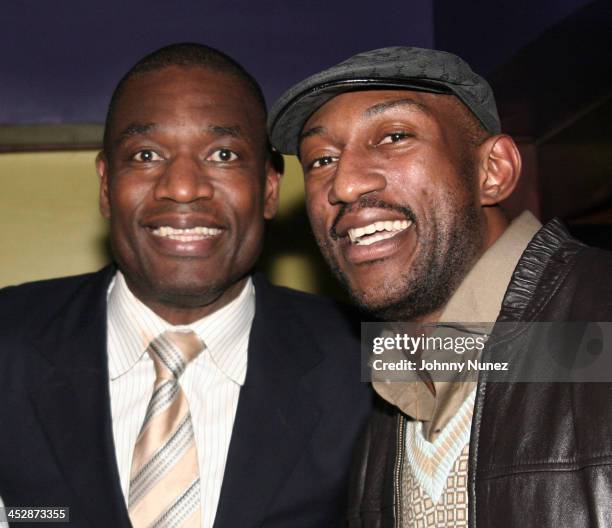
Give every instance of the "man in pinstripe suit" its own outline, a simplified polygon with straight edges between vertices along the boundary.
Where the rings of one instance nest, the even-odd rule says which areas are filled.
[[[0,448],[11,455],[0,460],[0,495],[7,506],[69,506],[72,526],[169,526],[240,527],[343,526],[346,477],[352,445],[363,424],[370,402],[368,388],[359,381],[358,342],[348,321],[331,302],[273,286],[251,271],[261,250],[264,222],[276,213],[280,174],[270,152],[265,131],[265,105],[258,83],[232,59],[215,50],[194,43],[165,47],[139,61],[120,82],[111,100],[105,128],[104,147],[97,160],[101,213],[109,220],[115,264],[95,274],[27,284],[0,291],[0,421],[4,427]],[[164,429],[160,443],[137,451],[153,414],[163,414],[178,393],[189,429]],[[169,335],[192,335],[199,349],[160,379],[159,358],[168,366],[182,349],[158,345]],[[184,455],[198,452],[189,470],[198,486],[173,496],[173,474],[185,471]],[[160,400],[160,380],[169,390]],[[142,512],[139,501],[156,510]]]

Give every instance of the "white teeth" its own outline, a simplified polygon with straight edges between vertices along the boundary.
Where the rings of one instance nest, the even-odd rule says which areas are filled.
[[[175,228],[168,226],[160,226],[151,232],[156,236],[177,240],[184,242],[189,242],[203,239],[214,236],[220,233],[220,229],[216,228],[201,226],[190,228]]]
[[[393,221],[378,221],[363,227],[353,228],[348,230],[348,235],[351,243],[358,245],[370,245],[381,240],[390,238],[412,225],[412,221],[408,220],[397,220]],[[363,239],[364,235],[371,235]]]
[[[395,236],[396,232],[389,232],[383,231],[385,232],[379,232],[365,239],[357,241],[357,244],[365,246],[373,244],[381,240],[387,239]]]

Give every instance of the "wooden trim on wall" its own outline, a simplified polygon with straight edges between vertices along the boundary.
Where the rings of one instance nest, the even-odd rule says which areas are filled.
[[[94,150],[102,147],[103,125],[96,123],[69,123],[67,124],[30,124],[24,125],[0,124],[0,152],[25,152],[71,150]]]

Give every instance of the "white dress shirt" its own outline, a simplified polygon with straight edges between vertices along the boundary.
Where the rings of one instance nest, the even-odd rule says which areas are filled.
[[[246,377],[248,340],[255,309],[255,291],[250,277],[237,298],[216,312],[187,326],[174,327],[155,314],[131,293],[122,274],[118,272],[108,291],[108,360],[110,383],[110,398],[114,439],[122,491],[127,501],[133,449],[152,394],[155,377],[153,362],[145,351],[150,341],[166,330],[178,330],[188,328],[199,335],[207,347],[187,367],[179,380],[190,407],[198,456],[201,482],[201,495],[202,527],[212,527],[215,518],[237,406],[240,389]]]

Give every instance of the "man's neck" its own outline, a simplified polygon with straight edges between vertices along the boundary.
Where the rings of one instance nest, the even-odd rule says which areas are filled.
[[[146,293],[141,291],[126,277],[126,284],[133,295],[157,315],[173,326],[188,325],[205,317],[224,307],[238,297],[248,279],[247,275],[221,292],[211,292],[198,298],[198,302],[193,304],[182,299],[157,299]]]

